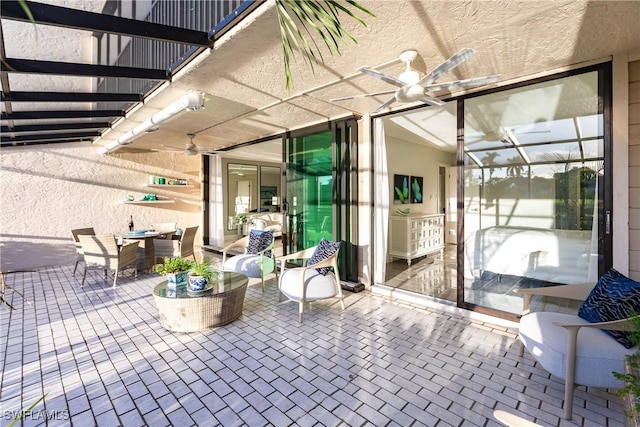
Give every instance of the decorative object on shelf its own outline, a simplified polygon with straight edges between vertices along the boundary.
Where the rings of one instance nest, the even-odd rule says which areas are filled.
[[[193,262],[189,271],[188,286],[188,291],[195,292],[200,292],[205,290],[210,287],[211,282],[217,277],[217,271],[212,270],[212,266],[210,260],[204,259],[201,261],[197,261]]]
[[[156,177],[152,175],[150,175],[148,181],[148,182],[150,185],[154,185],[156,182]]]
[[[409,204],[409,189],[408,185],[409,175],[404,175],[394,174],[394,204]]]
[[[166,184],[166,179],[163,177],[159,177],[157,181],[158,184],[162,185]]]
[[[155,194],[144,194],[146,195],[142,196],[140,200],[143,201],[157,201],[158,199],[157,195]]]
[[[396,208],[396,213],[401,216],[408,216],[411,212],[410,208],[402,209],[398,208],[397,210]]]
[[[134,201],[135,199],[135,197],[134,196],[129,194],[125,196],[125,201]]]
[[[164,256],[162,264],[158,264],[154,267],[154,271],[159,274],[167,275],[167,287],[170,289],[176,289],[179,287],[186,287],[188,272],[192,266],[192,262],[181,257],[170,258]]]
[[[410,200],[411,203],[423,203],[423,177],[411,176],[410,179],[411,184],[411,188],[410,195],[411,195]]]

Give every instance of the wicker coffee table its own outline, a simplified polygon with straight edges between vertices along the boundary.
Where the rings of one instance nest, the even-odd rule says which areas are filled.
[[[168,289],[166,281],[161,283],[154,288],[153,293],[154,299],[158,308],[161,325],[172,332],[195,332],[230,323],[242,314],[243,306],[248,280],[247,276],[232,272],[219,272],[218,277],[211,285],[211,289],[201,292],[188,292],[185,287],[180,287],[176,290]]]

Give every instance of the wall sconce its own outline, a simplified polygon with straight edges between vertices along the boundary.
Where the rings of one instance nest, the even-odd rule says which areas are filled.
[[[157,127],[162,123],[165,122],[186,111],[204,110],[204,93],[199,91],[189,91],[177,101],[162,110],[118,138],[102,147],[99,151],[102,155],[111,153],[125,145],[130,144],[134,139],[147,132]]]

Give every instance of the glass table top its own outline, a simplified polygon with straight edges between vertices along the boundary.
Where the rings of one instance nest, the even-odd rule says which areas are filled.
[[[166,280],[154,287],[153,294],[159,297],[168,298],[195,298],[208,297],[222,294],[236,290],[247,284],[248,280],[247,276],[239,273],[231,272],[224,272],[218,271],[217,277],[202,291],[189,291],[186,286],[180,286],[175,289],[168,288]]]

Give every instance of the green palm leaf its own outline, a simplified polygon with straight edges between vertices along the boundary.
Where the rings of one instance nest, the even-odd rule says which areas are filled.
[[[286,88],[291,88],[293,79],[291,73],[291,59],[301,54],[305,63],[314,71],[313,62],[324,62],[322,52],[313,35],[320,38],[331,55],[336,54],[341,55],[340,42],[347,44],[349,40],[357,44],[356,39],[347,31],[340,21],[340,14],[345,15],[366,27],[366,22],[349,9],[346,5],[375,18],[373,13],[353,0],[340,1],[332,0],[317,1],[313,0],[276,0],[276,7],[279,23],[283,48]],[[307,35],[304,34],[300,27],[304,28]]]

